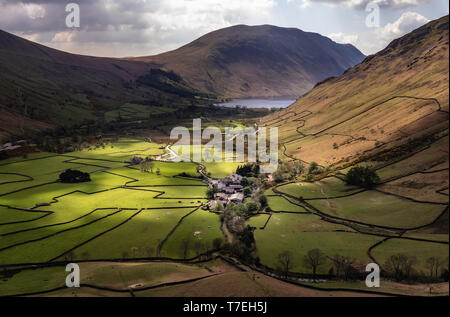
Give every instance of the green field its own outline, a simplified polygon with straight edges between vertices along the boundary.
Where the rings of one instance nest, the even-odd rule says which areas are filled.
[[[181,249],[183,240],[187,240],[189,247],[187,255],[187,258],[191,258],[206,252],[208,250],[212,250],[212,243],[215,238],[224,238],[220,228],[220,219],[218,215],[204,211],[200,209],[194,212],[183,220],[166,242],[161,251],[162,256],[181,259],[183,258]],[[196,237],[195,233],[199,233]]]
[[[201,209],[201,205],[206,202],[206,184],[199,178],[179,176],[183,173],[197,177],[199,166],[193,163],[154,162],[152,172],[141,172],[138,166],[130,166],[125,162],[135,156],[159,155],[165,153],[161,145],[137,139],[122,138],[117,142],[97,148],[59,155],[44,153],[31,155],[27,158],[4,160],[0,166],[0,265],[32,263],[38,264],[50,261],[128,261],[164,257],[172,259],[194,258],[213,249],[213,241],[218,238],[225,242],[219,215]],[[442,212],[445,206],[420,203],[375,191],[368,191],[348,186],[338,178],[330,177],[314,183],[300,182],[278,186],[277,191],[299,198],[295,199],[276,194],[271,188],[265,192],[273,215],[259,214],[248,219],[247,224],[255,228],[256,251],[254,256],[260,258],[261,263],[274,269],[278,267],[278,254],[284,251],[292,252],[293,272],[311,273],[303,262],[304,255],[310,250],[318,248],[328,256],[341,255],[354,258],[360,266],[372,261],[366,252],[384,237],[359,233],[350,227],[325,221],[302,205],[301,196],[309,204],[326,214],[360,222],[390,227],[412,228],[433,222]],[[83,282],[117,288],[126,288],[133,284],[153,285],[167,280],[168,276],[182,272],[193,277],[208,273],[203,269],[175,264],[121,265],[121,277],[115,273],[115,264],[102,264],[89,262],[82,264],[87,273],[83,278]],[[61,280],[66,274],[58,267],[24,271],[14,275],[1,288],[0,295],[45,290],[63,286]],[[416,255],[423,264],[427,257],[437,254],[446,256],[445,248],[448,244],[393,239],[373,250],[372,254],[381,264],[392,254],[403,252]],[[69,168],[90,172],[91,183],[65,184],[56,182],[60,173]],[[203,163],[212,177],[226,177],[236,170],[238,162]],[[435,231],[408,231],[403,236],[418,239],[448,242],[448,234],[440,233],[441,225],[437,223]],[[329,259],[318,272],[326,275],[333,264]],[[30,285],[17,285],[28,279]],[[88,289],[90,295],[102,293]]]
[[[308,212],[302,207],[294,204],[290,202],[285,198],[280,196],[274,196],[272,197],[268,197],[268,204],[271,209],[275,212],[284,212],[282,211],[289,212]]]
[[[371,262],[366,253],[369,247],[381,240],[381,238],[372,236],[354,233],[349,228],[339,225],[331,224],[323,221],[318,217],[314,215],[274,214],[265,229],[255,231],[255,235],[257,248],[257,253],[261,260],[261,263],[270,267],[275,268],[279,265],[277,259],[278,255],[285,251],[290,251],[293,255],[292,259],[293,265],[292,272],[311,273],[309,269],[304,265],[303,260],[304,255],[309,251],[313,249],[318,248],[328,256],[333,256],[337,254],[354,258],[363,263]],[[329,262],[321,268],[320,272],[326,274],[333,263]]]
[[[382,266],[390,256],[396,254],[403,254],[416,257],[418,261],[417,265],[415,265],[415,269],[423,272],[424,273],[428,273],[426,265],[426,260],[431,257],[435,256],[439,258],[443,261],[448,261],[449,249],[448,244],[442,244],[407,240],[401,239],[392,239],[383,243],[372,251],[374,257]]]
[[[305,199],[310,199],[323,198],[336,197],[351,194],[361,190],[361,189],[351,186],[346,185],[342,180],[335,178],[327,178],[320,181],[312,183],[303,182],[299,183],[294,183],[281,186],[277,188],[280,192],[288,194],[298,198],[302,197]]]
[[[366,191],[356,195],[343,198],[316,200],[308,201],[311,205],[323,212],[330,215],[337,216],[347,219],[381,226],[410,229],[432,223],[442,212],[446,206],[414,202],[394,196],[381,193],[374,191]]]
[[[199,179],[176,177],[183,172],[197,176],[197,165],[190,163],[154,162],[153,172],[145,173],[140,171],[138,167],[131,167],[123,161],[137,154],[156,155],[164,152],[159,144],[145,142],[139,139],[119,139],[118,142],[99,148],[60,155],[38,154],[22,159],[4,161],[0,167],[0,173],[19,173],[25,175],[21,177],[10,176],[3,178],[2,182],[28,179],[23,182],[0,185],[0,264],[35,263],[68,258],[81,260],[156,257],[159,245],[177,225],[181,218],[199,207],[205,201],[206,185]],[[204,232],[206,242],[211,243],[212,239],[222,236],[219,227],[218,216],[207,213],[203,215],[192,214],[193,220],[186,219],[172,234],[183,235],[197,226]],[[65,184],[56,182],[61,172],[71,168],[91,173],[91,182],[74,184]],[[166,253],[175,254],[182,239],[169,241]],[[210,226],[216,227],[211,232]]]

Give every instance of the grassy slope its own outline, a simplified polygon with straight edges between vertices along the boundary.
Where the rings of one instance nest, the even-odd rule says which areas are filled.
[[[384,146],[379,149],[387,148],[396,142],[404,143],[408,139],[442,130],[448,129],[448,113],[440,112],[438,104],[431,100],[420,100],[405,98],[397,98],[384,103],[387,99],[399,96],[406,96],[437,99],[442,109],[448,111],[448,16],[424,26],[400,39],[393,41],[386,49],[375,55],[369,57],[362,63],[346,71],[344,75],[319,85],[287,109],[268,116],[262,119],[262,123],[268,126],[279,126],[281,141],[285,143],[288,155],[307,161],[316,161],[323,165],[330,165],[359,156],[365,151],[374,149],[376,142]],[[338,149],[333,148],[334,143],[338,145]]]

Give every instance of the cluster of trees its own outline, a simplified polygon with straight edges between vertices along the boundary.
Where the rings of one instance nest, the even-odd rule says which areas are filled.
[[[421,280],[429,282],[441,280],[448,281],[449,263],[449,257],[445,260],[438,257],[431,257],[426,260],[425,265],[428,271],[425,275],[421,272],[418,272],[415,268],[419,263],[416,257],[403,254],[395,254],[388,258],[383,267],[384,276],[392,278],[399,282],[404,281]],[[357,261],[352,258],[339,255],[328,257],[319,249],[312,249],[303,258],[303,265],[311,270],[315,282],[318,270],[331,261],[332,267],[329,272],[329,275],[334,276],[339,279],[347,281],[354,280],[366,276],[357,269]],[[289,251],[284,251],[278,255],[278,265],[277,270],[280,275],[288,278],[290,271],[294,265],[293,254]]]
[[[209,186],[206,192],[206,195],[208,200],[213,200],[215,195],[215,194],[219,193],[219,190],[217,185],[215,183],[213,186]]]
[[[144,173],[154,173],[155,167],[155,163],[151,158],[147,157],[148,158],[143,159],[141,163],[140,164],[140,171]],[[156,168],[156,174],[159,175],[161,174],[160,168]]]
[[[244,177],[258,177],[260,173],[260,167],[258,164],[254,163],[247,163],[247,164],[240,166],[237,167],[236,173]]]
[[[448,281],[449,259],[444,260],[438,257],[430,257],[424,262],[428,272],[423,277],[423,273],[416,270],[416,267],[419,263],[416,257],[403,254],[394,254],[386,262],[383,268],[389,276],[399,282],[402,281],[407,281],[415,279],[421,279],[432,280],[437,280],[442,279]]]
[[[279,161],[278,167],[277,171],[272,174],[273,178],[275,182],[280,183],[285,181],[290,180],[304,173],[305,169],[305,168],[301,162],[295,161],[291,161],[287,162],[283,161]]]
[[[377,174],[375,170],[369,167],[356,166],[356,167],[351,168],[349,172],[345,175],[345,181],[347,184],[367,188],[372,188],[376,186],[380,182],[380,178]]]
[[[89,182],[91,181],[90,174],[86,173],[76,170],[69,169],[59,175],[59,180],[63,183],[78,183]]]

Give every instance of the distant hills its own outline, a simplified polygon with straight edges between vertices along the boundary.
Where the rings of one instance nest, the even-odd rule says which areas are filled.
[[[376,54],[368,57],[360,64],[347,70],[342,76],[331,78],[321,83],[288,108],[263,118],[261,123],[268,126],[278,126],[284,153],[288,157],[302,160],[308,163],[314,161],[326,167],[345,167],[360,162],[388,161],[392,159],[399,159],[410,152],[432,146],[432,150],[422,152],[421,156],[402,167],[398,166],[396,170],[409,169],[413,166],[428,168],[435,163],[448,168],[449,86],[449,16],[430,22],[430,23],[392,42],[387,48]]]
[[[12,135],[21,135],[54,127],[75,125],[88,121],[102,121],[105,112],[118,108],[126,103],[137,104],[153,107],[170,107],[175,108],[190,105],[197,99],[199,93],[187,85],[182,78],[175,74],[162,71],[154,64],[127,60],[76,55],[49,48],[0,30],[0,114],[0,139]]]
[[[133,58],[132,60],[157,63],[166,70],[172,70],[179,74],[193,87],[199,90],[230,98],[243,97],[258,97],[299,96],[307,92],[317,83],[331,76],[341,75],[345,70],[361,62],[365,57],[358,49],[349,44],[337,44],[330,39],[315,33],[304,32],[294,28],[283,28],[269,25],[255,26],[238,25],[212,32],[176,50],[155,56]]]

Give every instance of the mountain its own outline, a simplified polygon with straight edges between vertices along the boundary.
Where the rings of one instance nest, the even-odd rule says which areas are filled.
[[[382,51],[365,59],[362,63],[346,71],[342,76],[325,80],[288,108],[270,115],[261,120],[262,124],[268,126],[278,126],[285,157],[302,160],[308,163],[314,161],[331,169],[344,169],[357,164],[367,164],[377,166],[398,162],[392,173],[405,173],[427,170],[435,166],[448,170],[449,88],[449,17],[445,16],[429,23],[392,42]]]
[[[284,28],[267,25],[255,26],[238,25],[209,33],[187,45],[173,51],[154,56],[133,58],[133,60],[152,62],[156,63],[167,70],[172,70],[179,74],[193,87],[199,90],[212,93],[230,98],[247,97],[258,97],[299,96],[310,90],[316,83],[329,77],[341,75],[346,69],[355,65],[362,61],[365,57],[360,51],[350,44],[338,44],[327,38],[316,33],[309,33],[293,28]]]
[[[0,130],[0,136],[5,138],[9,135],[23,135],[25,130],[31,133],[56,126],[72,126],[87,121],[102,121],[106,112],[115,110],[128,103],[158,108],[160,113],[166,107],[175,108],[191,105],[199,94],[185,83],[178,75],[160,70],[156,64],[110,58],[93,57],[71,54],[40,45],[0,30],[0,112],[2,116]]]

